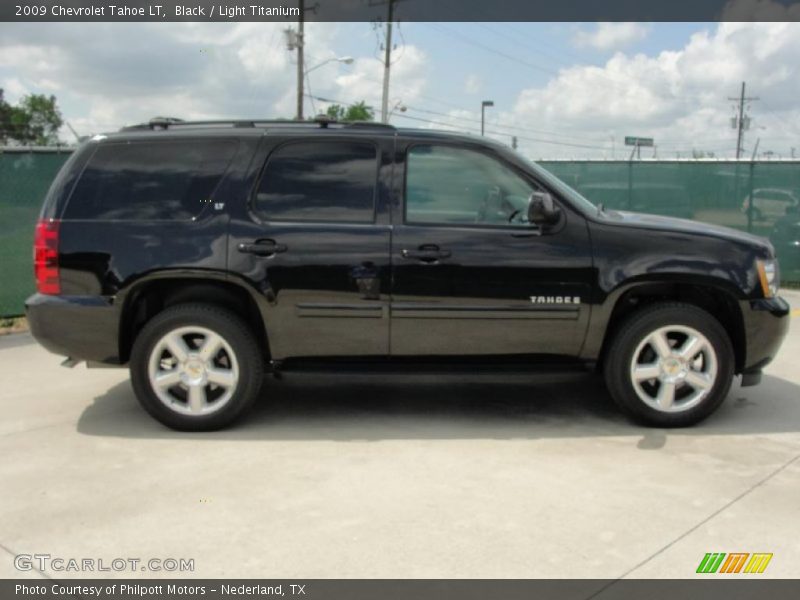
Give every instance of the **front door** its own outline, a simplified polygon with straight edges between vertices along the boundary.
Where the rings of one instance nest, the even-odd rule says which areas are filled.
[[[248,205],[238,209],[230,224],[229,270],[241,276],[262,294],[262,307],[272,359],[282,359],[295,356],[388,355],[389,323],[388,315],[390,230],[383,191],[387,187],[382,178],[391,176],[391,142],[356,135],[350,136],[335,132],[326,135],[316,132],[312,135],[284,137],[272,135],[266,138],[261,152],[263,168]]]
[[[527,222],[527,202],[532,191],[544,188],[529,176],[482,146],[435,144],[421,140],[400,149],[405,159],[404,202],[395,209],[392,251],[391,355],[561,354],[578,355],[588,320],[591,269],[590,245],[585,219],[556,197],[562,217],[551,229],[541,229]]]

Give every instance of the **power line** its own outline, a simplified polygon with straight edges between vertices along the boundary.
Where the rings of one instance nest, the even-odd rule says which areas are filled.
[[[796,129],[796,125],[780,116],[771,107],[764,99],[761,99],[765,107],[772,116],[783,125],[795,131],[795,132],[799,132],[800,130]],[[784,137],[783,139],[796,139],[793,137]],[[777,137],[773,139],[780,139],[782,138]]]
[[[600,142],[598,138],[576,135],[567,134],[559,131],[546,130],[534,128],[527,126],[516,125],[514,126],[501,124],[497,120],[490,124],[497,128],[509,129],[513,131],[527,131],[540,134],[556,136],[562,138],[569,138],[578,140],[595,141]],[[448,118],[469,121],[480,123],[480,119],[462,116],[458,116],[429,109],[421,108],[404,103],[403,104],[408,110],[440,116]],[[466,107],[419,93],[415,94],[421,99],[439,103],[471,114],[472,110]],[[373,78],[368,77],[361,74],[361,79],[380,85],[381,82]]]
[[[462,130],[480,133],[480,128],[432,119],[417,117],[400,113],[393,115],[400,118],[442,126],[458,130]],[[526,136],[517,135],[516,137],[521,140],[574,147],[608,150],[607,146],[597,146],[582,144],[577,144],[566,142],[559,142],[552,140],[548,140]],[[315,99],[322,102],[334,103],[342,105],[353,104],[354,101],[315,96]],[[513,135],[509,132],[503,132],[487,129],[486,133],[493,135],[504,137],[509,137]],[[448,117],[455,120],[462,120],[457,117]]]
[[[536,129],[527,126],[515,125],[505,125],[495,121],[489,124],[496,128],[508,129],[512,131],[528,131],[533,133],[537,133],[556,136],[562,138],[569,138],[577,140],[594,141],[600,141],[599,139],[591,137],[572,135],[554,131]],[[457,116],[428,109],[418,108],[404,103],[407,109],[417,112],[459,120],[480,123],[480,119],[462,116]],[[466,109],[462,109],[468,112],[472,112]]]
[[[469,44],[488,52],[518,63],[533,69],[556,76],[560,76],[561,72],[537,64],[526,61],[516,56],[478,42],[463,34],[445,27],[440,24],[425,24],[431,27],[437,28],[441,31],[459,40],[463,43]],[[592,75],[601,77],[619,89],[629,89],[632,84],[632,79],[628,77],[617,77],[605,70],[600,65],[590,65],[596,69]],[[562,63],[565,68],[574,66],[577,64],[568,64],[566,60],[558,58],[551,54],[535,48],[527,43],[514,39],[512,41],[538,53],[543,54],[551,59]],[[507,37],[483,24],[478,24],[507,40]],[[577,65],[585,69],[587,65]],[[581,59],[574,57],[576,61]]]
[[[464,118],[428,110],[405,106],[410,110],[443,116],[450,119],[450,122],[398,113],[394,115],[398,118],[469,132],[480,133],[479,127],[459,123],[453,121],[478,121],[472,119]],[[507,127],[511,131],[499,131],[495,129],[487,129],[485,133],[503,138],[516,137],[520,140],[535,143],[576,148],[609,151],[608,145],[584,144],[565,141],[559,141],[517,134],[515,132],[521,128]],[[722,146],[696,142],[691,146],[689,141],[685,140],[680,144],[686,144],[681,148],[673,148],[670,152],[690,153],[702,146],[704,150],[718,152],[724,150]],[[317,101],[346,105],[354,103],[352,101],[314,96]],[[719,141],[728,141],[723,139]]]
[[[428,119],[399,113],[394,116],[400,118],[442,126],[455,129],[460,129],[477,133],[481,131],[478,127],[466,126],[460,126],[456,124],[433,119]],[[583,144],[578,144],[567,142],[561,142],[528,136],[516,135],[518,139],[532,142],[557,145],[562,146],[604,150],[608,150],[608,146],[602,146]],[[344,105],[353,103],[354,102],[338,99],[334,99],[315,96],[316,100],[323,102],[335,103]],[[508,137],[512,135],[512,133],[486,129],[486,133],[497,136]],[[458,117],[449,117],[458,120]]]
[[[450,29],[439,24],[429,23],[424,24],[447,34],[458,39],[464,43],[469,44],[517,63],[542,72],[557,76],[559,73],[549,68],[538,65],[524,60],[518,57],[501,51],[476,41],[456,31]]]

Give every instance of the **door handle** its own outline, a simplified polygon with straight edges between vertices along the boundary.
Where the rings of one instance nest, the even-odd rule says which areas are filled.
[[[434,263],[441,259],[448,258],[452,255],[450,251],[440,249],[438,246],[432,245],[424,245],[415,250],[403,249],[401,252],[401,256],[406,259],[418,260],[425,263]]]
[[[238,246],[238,251],[242,253],[247,253],[263,257],[271,257],[278,253],[286,252],[288,249],[287,245],[277,243],[273,240],[269,239],[265,239],[250,243],[240,243]]]

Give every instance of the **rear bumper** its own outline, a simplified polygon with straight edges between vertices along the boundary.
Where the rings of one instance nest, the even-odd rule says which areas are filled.
[[[54,296],[35,294],[26,300],[26,314],[31,332],[35,339],[50,352],[79,360],[94,361],[110,364],[119,364],[119,317],[117,309],[112,300],[103,297],[89,296]]]
[[[745,329],[745,359],[743,373],[747,375],[760,373],[761,369],[771,362],[777,353],[789,329],[791,312],[789,304],[781,297],[776,298],[742,301],[741,306]]]

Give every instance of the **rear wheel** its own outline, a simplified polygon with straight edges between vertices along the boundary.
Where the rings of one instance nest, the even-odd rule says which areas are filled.
[[[165,425],[178,430],[210,430],[222,428],[241,416],[257,397],[263,376],[263,359],[256,340],[239,318],[225,310],[214,306],[201,304],[182,304],[164,310],[147,323],[135,341],[131,357],[131,377],[134,391],[145,410]]]
[[[652,426],[675,427],[692,425],[707,417],[723,402],[730,388],[734,369],[734,358],[730,339],[720,323],[707,312],[693,305],[677,303],[659,303],[638,311],[621,324],[608,350],[605,366],[606,383],[613,398],[624,411],[639,421]]]

